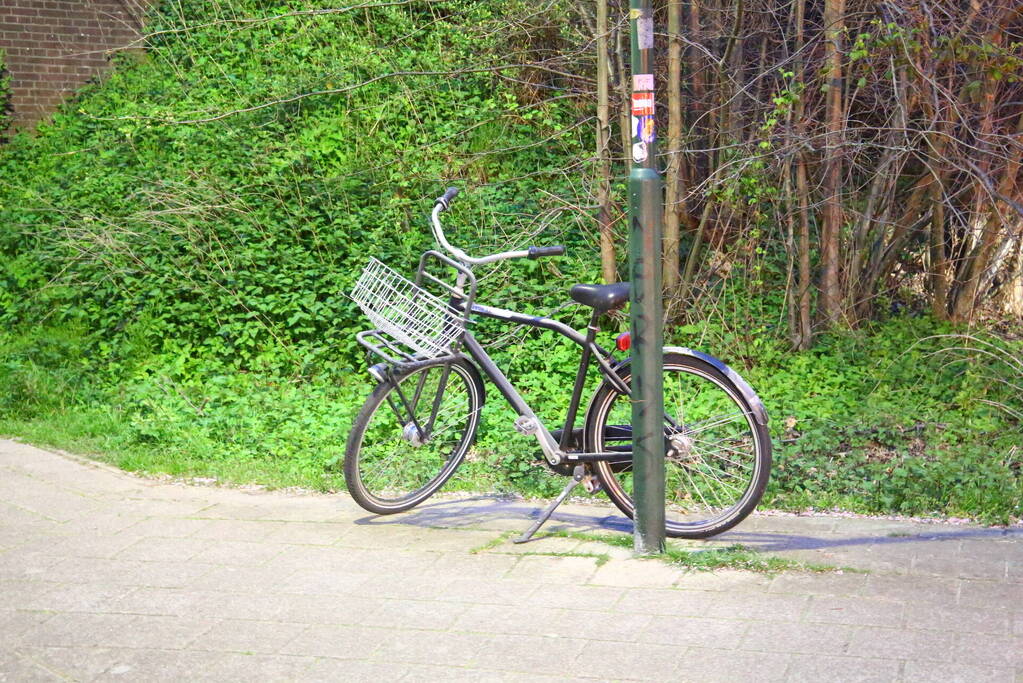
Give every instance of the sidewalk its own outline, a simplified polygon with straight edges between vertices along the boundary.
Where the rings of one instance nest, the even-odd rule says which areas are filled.
[[[538,504],[489,498],[430,501],[408,514],[384,518],[368,515],[344,495],[266,493],[158,482],[0,439],[0,680],[582,680],[1023,681],[1023,530],[825,517],[755,516],[717,539],[816,563],[858,568],[867,572],[762,575],[733,571],[689,573],[597,543],[548,536],[522,546],[511,545],[506,532],[525,529]],[[625,533],[632,526],[608,506],[564,506],[547,527]]]

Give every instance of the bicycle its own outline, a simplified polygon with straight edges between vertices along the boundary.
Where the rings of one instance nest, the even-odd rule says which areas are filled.
[[[474,441],[485,396],[483,376],[489,378],[517,414],[514,429],[537,439],[549,468],[572,479],[518,542],[527,542],[580,482],[592,494],[602,489],[624,514],[632,518],[630,358],[620,360],[595,342],[601,316],[629,302],[629,283],[572,286],[568,294],[574,302],[593,309],[584,334],[554,319],[479,304],[473,267],[510,259],[553,257],[565,253],[563,246],[535,247],[474,258],[448,242],[439,219],[459,191],[450,187],[436,202],[430,218],[434,238],[450,256],[435,250],[424,251],[413,283],[372,258],[351,295],[377,328],[357,333],[358,342],[381,361],[368,368],[377,384],[359,412],[348,438],[343,466],[347,488],[359,506],[378,515],[407,511],[433,495],[454,474]],[[664,348],[666,535],[681,538],[707,538],[737,525],[757,506],[768,480],[771,458],[767,411],[754,391],[739,375],[713,356],[681,347]],[[545,426],[468,328],[475,316],[554,331],[583,348],[563,428],[552,431]],[[602,378],[587,407],[580,427],[576,426],[584,384],[594,360]],[[616,348],[625,351],[629,347],[627,332],[616,339]]]

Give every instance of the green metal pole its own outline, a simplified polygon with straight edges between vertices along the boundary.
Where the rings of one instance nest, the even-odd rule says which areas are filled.
[[[663,327],[661,263],[662,227],[662,181],[656,167],[655,93],[653,71],[653,10],[651,0],[630,0],[632,91],[632,168],[629,179],[630,233],[629,244],[631,293],[633,471],[635,514],[634,551],[643,555],[665,552],[664,418],[662,365]]]

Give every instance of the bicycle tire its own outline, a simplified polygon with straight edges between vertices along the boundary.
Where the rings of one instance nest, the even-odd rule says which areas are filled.
[[[666,438],[672,446],[665,458],[666,536],[678,538],[707,538],[732,528],[752,512],[761,499],[769,477],[771,460],[771,443],[767,427],[757,417],[762,407],[752,390],[733,371],[721,369],[688,353],[666,350],[664,358],[665,414],[673,417],[675,426],[666,421]],[[584,435],[587,452],[604,452],[606,448],[631,453],[631,402],[605,380],[594,395],[587,410]],[[594,464],[604,490],[615,505],[630,518],[635,517],[631,491],[631,462],[614,464],[603,461]],[[626,361],[617,370],[626,384],[631,384],[631,366]],[[711,453],[710,448],[718,445],[729,453],[725,456]]]
[[[478,370],[466,360],[444,361],[416,369],[379,384],[366,400],[354,422],[347,441],[343,469],[347,488],[355,501],[366,510],[383,515],[407,511],[433,495],[456,471],[474,440],[484,399],[484,389]],[[421,435],[427,428],[435,397],[439,403],[438,420],[444,418],[443,429],[456,429],[454,437],[438,441],[436,423],[424,440]],[[445,385],[440,380],[445,367],[450,367]],[[396,387],[409,391],[404,400]],[[431,375],[437,375],[437,386],[431,385]],[[409,403],[415,419],[408,417]],[[430,397],[424,406],[421,402],[425,396]],[[422,387],[416,392],[413,384]]]

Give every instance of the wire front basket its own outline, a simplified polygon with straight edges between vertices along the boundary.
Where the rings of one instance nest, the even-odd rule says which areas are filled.
[[[378,329],[428,358],[443,356],[450,353],[450,345],[464,332],[466,321],[464,313],[456,310],[441,299],[400,275],[376,259],[371,257],[356,284],[351,296]]]

